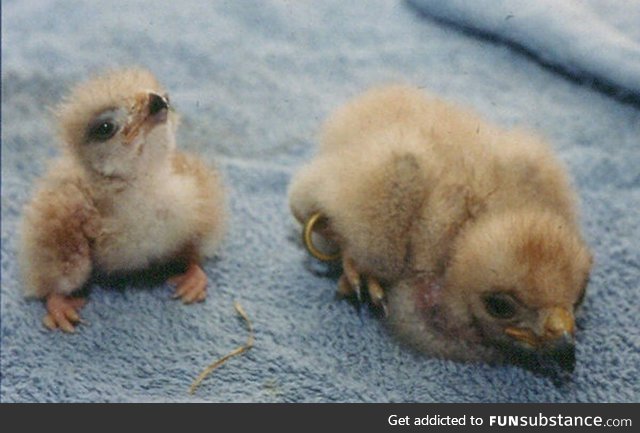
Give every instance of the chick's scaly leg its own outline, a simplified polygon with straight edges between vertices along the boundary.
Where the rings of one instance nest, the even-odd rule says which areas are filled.
[[[75,324],[81,321],[78,311],[85,305],[87,299],[71,297],[59,294],[53,293],[46,298],[46,305],[47,313],[43,319],[43,323],[48,329],[53,330],[59,328],[65,332],[71,333],[75,332]]]
[[[169,284],[176,284],[177,288],[175,293],[173,296],[174,299],[180,298],[185,304],[190,304],[194,302],[201,302],[205,300],[207,293],[207,276],[199,265],[192,263],[184,274],[175,276],[169,279]]]

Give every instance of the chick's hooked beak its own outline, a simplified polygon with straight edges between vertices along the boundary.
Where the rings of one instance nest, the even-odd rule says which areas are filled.
[[[554,307],[547,310],[543,320],[542,335],[537,334],[529,328],[515,327],[509,327],[505,329],[505,334],[519,342],[524,343],[540,354],[543,358],[550,359],[564,370],[571,372],[574,370],[576,361],[575,356],[575,321],[573,313],[566,308],[560,307]]]
[[[166,112],[169,107],[169,103],[166,97],[153,93],[149,93],[149,115],[153,116],[164,111]]]
[[[148,131],[158,124],[163,123],[167,120],[170,106],[167,97],[151,92],[145,92],[137,95],[133,106],[131,119],[125,128],[124,133],[125,139],[127,143],[132,142],[138,135],[140,131]]]

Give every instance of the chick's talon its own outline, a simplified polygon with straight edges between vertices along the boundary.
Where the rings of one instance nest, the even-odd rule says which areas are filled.
[[[381,309],[384,317],[388,317],[388,309],[386,301],[386,297],[383,289],[379,282],[375,278],[367,277],[367,289],[371,303],[376,307]]]
[[[338,292],[347,296],[355,296],[359,304],[363,303],[362,294],[362,280],[359,273],[356,269],[353,260],[345,256],[344,256],[342,261],[343,269],[343,273],[341,279],[342,283],[339,282]],[[339,285],[342,284],[342,287]]]
[[[355,285],[351,283],[344,273],[342,274],[338,281],[338,285],[336,291],[336,295],[340,298],[348,298],[356,300],[357,307],[363,303],[362,290],[361,285]]]
[[[75,332],[75,324],[80,323],[84,323],[77,312],[86,304],[86,299],[82,298],[76,298],[58,294],[52,294],[47,297],[46,304],[47,313],[43,319],[43,324],[50,330],[60,329],[65,332],[71,333]]]
[[[338,286],[337,293],[342,297],[348,297],[355,296],[358,306],[363,303],[362,287],[363,278],[357,270],[353,261],[346,256],[343,260],[343,273],[338,282]],[[385,294],[384,290],[378,281],[372,277],[368,276],[365,278],[368,297],[371,304],[382,311],[385,317],[388,317],[388,311]]]
[[[175,276],[169,279],[169,283],[173,284],[177,284],[177,289],[173,296],[173,299],[181,299],[186,304],[190,304],[196,302],[202,302],[206,299],[207,287],[207,276],[199,265],[192,263],[184,274]]]

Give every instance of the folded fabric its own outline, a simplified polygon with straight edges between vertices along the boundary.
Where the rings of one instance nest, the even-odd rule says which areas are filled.
[[[408,0],[408,2],[427,15],[496,39],[523,49],[546,64],[552,65],[577,78],[591,80],[616,93],[640,101],[640,40],[634,32],[634,26],[615,26],[615,17],[626,11],[628,23],[640,23],[640,5],[629,2],[607,2],[607,7],[620,11],[608,20],[606,15],[599,14],[602,4],[571,0],[560,1],[548,0],[531,1],[525,0],[480,0],[476,1],[460,0],[441,1],[435,0]]]

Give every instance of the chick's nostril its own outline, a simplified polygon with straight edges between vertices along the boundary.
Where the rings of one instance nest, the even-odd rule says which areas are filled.
[[[168,109],[169,105],[167,100],[163,97],[157,94],[151,93],[149,97],[149,114],[152,115],[156,114],[164,110]]]

